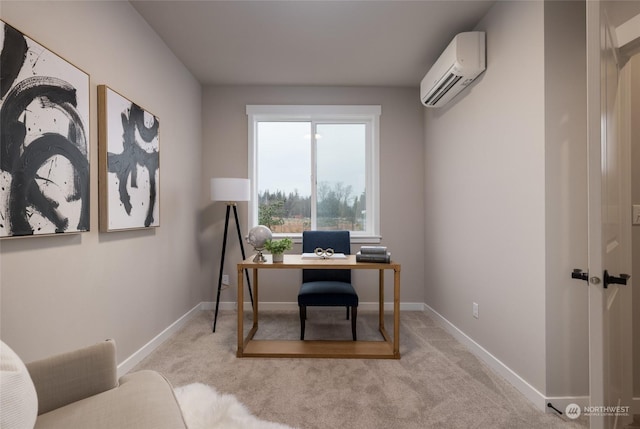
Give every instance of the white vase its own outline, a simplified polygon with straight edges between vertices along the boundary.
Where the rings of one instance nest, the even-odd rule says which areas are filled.
[[[284,254],[282,253],[278,253],[276,254],[272,254],[272,260],[274,263],[277,262],[283,262],[283,258]]]

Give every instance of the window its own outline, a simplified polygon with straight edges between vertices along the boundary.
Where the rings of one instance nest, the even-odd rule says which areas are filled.
[[[379,241],[379,193],[378,128],[381,106],[285,106],[249,105],[247,109],[249,133],[249,175],[252,185],[252,198],[250,202],[249,219],[250,226],[261,224],[268,226],[276,235],[300,236],[303,230],[349,230],[356,242]]]

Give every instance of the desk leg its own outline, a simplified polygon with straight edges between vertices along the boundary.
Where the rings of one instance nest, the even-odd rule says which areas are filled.
[[[253,298],[254,296],[253,303],[253,330],[256,330],[258,326],[258,303],[259,299],[258,298],[259,291],[258,286],[258,269],[254,268],[253,271]]]
[[[379,329],[384,331],[384,270],[380,269],[379,272]]]
[[[400,319],[400,267],[394,269],[394,336],[393,340],[394,342],[393,350],[395,358],[400,358],[399,345]]]
[[[243,291],[243,271],[238,265],[237,281],[238,285],[237,298],[237,322],[238,328],[237,337],[238,341],[237,350],[237,357],[243,357]],[[254,304],[258,300],[254,299]],[[255,314],[254,317],[255,320]]]

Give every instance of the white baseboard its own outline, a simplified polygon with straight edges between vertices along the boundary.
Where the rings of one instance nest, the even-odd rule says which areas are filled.
[[[540,392],[515,372],[436,311],[428,305],[424,303],[424,311],[433,317],[443,328],[464,345],[476,356],[485,363],[493,370],[504,378],[533,403],[538,408],[546,412],[556,414],[549,404],[563,413],[563,419],[568,404],[576,404],[582,409],[589,406],[590,396],[577,396],[547,397]],[[631,415],[640,414],[640,397],[633,397],[631,405]]]
[[[551,407],[547,404],[551,404],[555,409],[560,410],[565,416],[566,410],[568,405],[573,404],[578,405],[583,411],[589,404],[590,396],[574,396],[572,397],[546,397],[545,401],[547,405],[546,411],[550,413],[555,413]]]
[[[118,378],[127,373],[140,362],[149,355],[167,339],[176,332],[187,322],[196,315],[198,311],[210,311],[215,310],[215,302],[201,302],[195,306],[146,344],[118,365]],[[267,310],[282,311],[291,310],[298,310],[298,305],[294,302],[260,302],[260,310]],[[401,311],[423,311],[424,304],[420,303],[401,303],[400,307]],[[236,310],[236,302],[221,302],[219,304],[219,310]],[[366,310],[378,310],[378,303],[372,302],[370,303],[359,303],[359,309]],[[393,302],[385,303],[385,311],[393,311]],[[245,302],[244,308],[246,312],[251,310],[251,302]]]
[[[556,408],[560,410],[564,413],[566,408],[569,404],[574,404],[579,405],[581,409],[584,409],[590,405],[589,400],[590,400],[589,396],[584,396],[580,397],[548,397],[547,399],[548,403],[551,403]],[[631,421],[633,419],[633,415],[640,414],[640,397],[633,397],[632,400],[630,412],[629,412]]]
[[[559,397],[546,397],[534,387],[471,338],[428,305],[423,303],[400,303],[400,311],[425,311],[448,332],[495,372],[504,378],[534,404],[539,409],[546,412],[555,413],[548,405],[550,403],[557,409],[564,413],[567,405],[576,404],[582,407],[589,405],[589,396]],[[201,302],[195,306],[137,351],[118,365],[118,377],[127,373],[200,311],[215,310],[215,302]],[[277,311],[298,310],[298,305],[294,302],[260,302],[260,309]],[[360,302],[359,309],[369,311],[378,311],[378,302]],[[236,302],[219,302],[219,310],[236,310]],[[634,397],[632,404],[632,414],[640,414],[640,398]],[[387,302],[384,306],[386,311],[393,311],[393,302]],[[251,303],[246,301],[244,307],[245,311],[251,311]]]
[[[117,368],[118,378],[127,373],[140,362],[150,354],[167,339],[176,332],[187,322],[199,312],[202,308],[203,303],[199,303],[151,340],[141,348],[119,364]]]
[[[219,310],[235,310],[236,308],[236,302],[224,302],[222,300],[219,304]],[[208,302],[204,301],[200,303],[201,307],[201,310],[205,311],[209,310],[211,311],[215,310],[215,302]]]
[[[428,305],[424,304],[425,311],[437,321],[443,328],[464,345],[477,357],[482,361],[488,365],[491,369],[504,378],[518,390],[538,408],[546,412],[555,412],[546,405],[550,402],[564,413],[564,408],[569,404],[573,402],[579,405],[588,405],[588,396],[585,403],[581,397],[548,398],[488,351]]]
[[[260,310],[279,311],[298,310],[298,304],[295,302],[260,302],[259,306]],[[412,303],[400,303],[400,311],[424,311],[424,303]],[[358,310],[369,311],[378,311],[378,302],[360,302],[358,306]],[[236,310],[236,302],[221,302],[219,304],[219,310]],[[202,310],[215,310],[215,302],[202,302]],[[386,311],[393,311],[393,302],[385,302],[384,307]],[[251,311],[251,302],[244,302],[244,311]]]

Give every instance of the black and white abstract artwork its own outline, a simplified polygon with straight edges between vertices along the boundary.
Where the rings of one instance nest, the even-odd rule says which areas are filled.
[[[141,107],[104,85],[99,85],[98,89],[99,109],[100,181],[100,190],[101,198],[100,221],[101,230],[108,231],[154,227],[159,227],[159,119]]]
[[[0,21],[0,161],[0,238],[80,232],[89,230],[90,223],[89,198],[90,188],[89,165],[89,75],[4,22]]]

